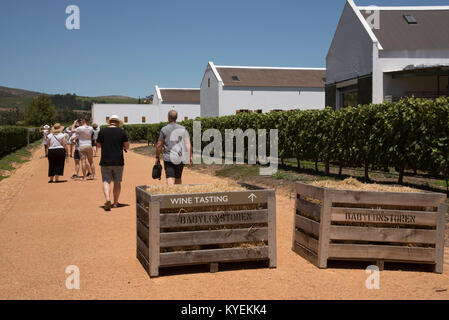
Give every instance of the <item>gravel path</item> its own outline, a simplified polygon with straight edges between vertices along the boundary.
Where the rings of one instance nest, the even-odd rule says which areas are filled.
[[[449,259],[446,258],[445,273],[441,275],[424,272],[398,271],[381,271],[380,290],[368,290],[365,286],[366,275],[364,268],[333,268],[321,271],[291,251],[293,199],[277,194],[278,269],[244,269],[224,271],[212,274],[207,272],[188,273],[184,272],[170,273],[151,280],[136,259],[135,202],[134,186],[155,183],[151,178],[152,159],[132,152],[126,154],[126,164],[121,202],[130,205],[107,213],[101,207],[104,203],[100,180],[84,182],[70,180],[61,184],[47,184],[47,160],[41,156],[42,152],[38,150],[33,155],[33,159],[16,170],[13,176],[0,182],[0,299],[449,299],[449,287]],[[65,271],[68,265],[77,265],[80,271],[80,290],[68,290],[65,285],[67,275]],[[185,169],[185,183],[213,182],[221,179]],[[73,175],[73,159],[66,168],[66,177]]]

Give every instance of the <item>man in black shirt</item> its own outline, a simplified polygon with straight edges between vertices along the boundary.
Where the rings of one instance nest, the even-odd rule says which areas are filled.
[[[118,116],[114,115],[108,120],[109,126],[100,131],[97,138],[97,147],[101,149],[101,157],[100,162],[103,185],[103,190],[106,200],[104,207],[106,211],[110,211],[112,207],[116,208],[120,205],[118,201],[120,195],[124,164],[123,149],[128,150],[129,146],[128,138],[124,130],[120,128],[123,123]],[[110,196],[110,186],[111,182],[114,182],[113,193],[114,203],[111,205]]]

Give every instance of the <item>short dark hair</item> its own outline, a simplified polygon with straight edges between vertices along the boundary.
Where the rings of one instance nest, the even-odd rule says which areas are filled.
[[[178,117],[178,114],[176,110],[170,110],[168,114],[168,117],[169,121],[176,121]]]

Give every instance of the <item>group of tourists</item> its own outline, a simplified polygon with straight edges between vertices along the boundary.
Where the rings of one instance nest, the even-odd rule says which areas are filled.
[[[107,212],[114,208],[120,207],[119,198],[121,191],[121,183],[123,178],[124,162],[124,154],[129,148],[129,142],[126,132],[120,127],[124,124],[118,116],[114,115],[108,119],[108,126],[100,130],[96,124],[89,125],[90,121],[88,118],[78,119],[74,121],[72,126],[66,129],[58,122],[51,127],[46,125],[41,128],[44,137],[42,142],[49,165],[48,171],[49,183],[55,183],[66,182],[59,179],[64,175],[65,164],[72,157],[75,163],[75,172],[71,178],[84,181],[91,180],[96,180],[96,171],[93,158],[97,156],[97,148],[101,150],[100,164],[105,201],[104,208]],[[182,184],[182,174],[185,161],[193,162],[193,155],[188,132],[184,127],[176,123],[177,117],[177,111],[171,110],[168,115],[169,124],[162,129],[158,141],[156,155],[156,165],[160,165],[160,157],[163,147],[165,152],[163,158],[167,181],[169,185]],[[82,176],[78,176],[81,166]],[[113,197],[111,202],[111,190]]]

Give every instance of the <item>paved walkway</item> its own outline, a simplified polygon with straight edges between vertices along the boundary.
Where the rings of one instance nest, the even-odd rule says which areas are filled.
[[[212,274],[207,272],[191,273],[180,272],[150,279],[136,258],[135,185],[152,184],[151,171],[154,160],[132,152],[125,154],[126,164],[121,202],[131,205],[106,213],[101,207],[104,203],[100,180],[84,182],[70,180],[62,184],[47,184],[47,162],[40,149],[33,156],[32,161],[19,168],[12,177],[0,182],[0,299],[449,299],[449,291],[441,291],[449,288],[449,267],[446,263],[444,275],[421,272],[382,271],[381,276],[381,290],[367,290],[365,286],[366,275],[364,269],[334,269],[320,270],[291,251],[291,242],[293,201],[285,196],[277,195],[278,269],[246,269],[227,271]],[[65,283],[68,276],[65,272],[68,265],[77,265],[80,271],[80,290],[67,290]],[[219,178],[185,170],[185,183],[218,182]],[[73,159],[66,168],[66,177],[73,175]]]

